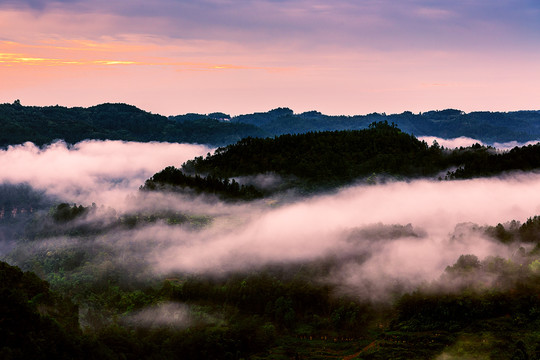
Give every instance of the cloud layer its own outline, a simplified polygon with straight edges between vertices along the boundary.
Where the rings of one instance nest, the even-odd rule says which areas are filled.
[[[209,149],[199,146],[159,143],[128,143],[113,141],[88,141],[69,148],[61,142],[40,150],[31,144],[12,147],[0,152],[0,164],[4,170],[1,181],[24,182],[70,201],[104,203],[122,212],[177,211],[194,216],[208,215],[214,218],[210,225],[199,230],[158,221],[150,225],[113,231],[96,235],[93,241],[116,249],[119,262],[135,259],[149,266],[155,274],[203,274],[222,275],[232,272],[259,269],[271,264],[298,264],[333,259],[335,269],[325,281],[336,283],[345,290],[361,296],[379,297],[386,295],[397,283],[412,286],[435,279],[462,254],[474,254],[481,259],[490,255],[507,257],[514,250],[493,241],[467,224],[494,225],[515,219],[522,222],[540,212],[540,174],[517,174],[499,178],[458,181],[435,181],[421,180],[346,187],[336,193],[298,199],[278,198],[267,201],[233,205],[210,199],[196,199],[176,194],[147,193],[137,195],[138,186],[153,173],[168,165],[179,165],[185,160],[204,153]],[[49,238],[43,245],[47,248],[77,246],[78,239]]]
[[[117,28],[106,27],[89,34],[96,36],[110,36],[129,33],[152,33],[173,38],[260,42],[271,44],[275,41],[294,42],[298,44],[328,45],[332,41],[340,45],[367,46],[388,48],[405,47],[414,49],[443,46],[441,40],[446,40],[444,46],[462,47],[476,44],[482,46],[500,44],[501,39],[496,40],[494,30],[505,38],[521,36],[520,42],[533,41],[540,30],[537,20],[540,8],[536,1],[520,1],[520,6],[501,0],[488,3],[472,2],[439,1],[436,5],[431,1],[403,1],[398,4],[391,1],[365,1],[337,0],[331,4],[302,0],[273,1],[269,0],[227,1],[220,0],[192,1],[161,0],[150,3],[141,0],[129,1],[90,1],[27,0],[23,1],[1,1],[0,5],[5,9],[33,10],[43,15],[54,13],[70,13],[80,15],[107,15],[122,21]],[[159,29],[149,27],[158,22],[162,25]],[[138,19],[138,23],[129,23],[128,19]],[[461,36],[475,32],[475,37]],[[423,42],[416,41],[421,37]]]
[[[91,141],[78,143],[69,148],[63,141],[41,148],[29,142],[22,145],[10,146],[5,150],[0,150],[0,166],[3,170],[0,176],[0,182],[19,183],[27,183],[37,189],[45,190],[49,194],[70,202],[88,205],[92,202],[116,207],[124,200],[125,196],[134,192],[152,175],[167,166],[179,166],[187,160],[207,153],[210,149],[204,146],[167,143],[141,143],[114,141]]]
[[[521,147],[535,144],[540,141],[531,141],[524,143],[520,143],[516,141],[501,143],[486,144],[479,140],[471,138],[466,137],[462,137],[450,139],[446,139],[430,136],[421,136],[417,139],[424,141],[430,145],[436,140],[439,145],[448,149],[452,149],[462,147],[468,147],[473,145],[477,143],[486,146],[491,146],[499,150],[504,151],[509,150],[515,147]]]

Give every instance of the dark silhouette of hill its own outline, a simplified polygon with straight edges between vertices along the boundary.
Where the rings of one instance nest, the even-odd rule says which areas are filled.
[[[198,157],[183,164],[182,171],[173,167],[168,167],[155,175],[145,183],[143,190],[158,190],[168,186],[173,187],[178,190],[211,193],[224,198],[238,198],[247,200],[263,196],[266,190],[241,185],[229,178],[255,176],[261,174],[277,174],[286,180],[281,189],[294,187],[303,191],[314,191],[331,188],[349,183],[361,177],[367,177],[375,173],[396,176],[417,176],[432,175],[443,166],[442,150],[438,147],[430,147],[425,143],[385,122],[371,124],[368,129],[281,135],[273,138],[245,138],[234,144],[217,149],[214,154],[204,158]]]
[[[0,332],[0,358],[5,359],[42,359],[53,358],[57,359],[88,358],[94,358],[99,355],[97,351],[91,355],[86,352],[91,349],[85,346],[91,344],[83,338],[79,326],[78,307],[66,297],[60,295],[49,290],[49,284],[41,279],[33,272],[23,272],[18,268],[0,260],[0,307],[1,311]]]
[[[330,189],[362,180],[369,182],[377,177],[382,179],[386,177],[397,179],[405,178],[436,177],[446,180],[493,176],[512,171],[533,171],[540,168],[540,144],[517,147],[505,152],[498,152],[493,148],[476,144],[470,147],[450,150],[440,147],[436,142],[430,146],[425,142],[400,130],[396,125],[378,121],[363,130],[330,131],[278,136],[271,138],[245,138],[234,144],[219,148],[211,155],[198,157],[183,164],[182,170],[168,167],[147,180],[142,190],[158,190],[171,187],[179,191],[212,193],[223,198],[250,200],[272,192],[294,188],[303,192],[309,192]],[[267,174],[279,175],[283,182],[280,187],[269,190],[237,183],[234,179],[254,177]]]
[[[271,172],[284,176],[291,176],[317,182],[349,182],[360,176],[368,176],[375,172],[399,175],[425,175],[433,173],[426,168],[432,162],[433,154],[428,145],[413,136],[403,132],[393,124],[380,122],[371,124],[366,130],[356,130],[313,132],[292,135],[288,134],[266,139],[254,138],[246,138],[236,143],[217,150],[213,155],[187,162],[183,167],[188,173],[211,174],[221,177],[246,176]],[[435,152],[438,161],[440,149]]]
[[[87,139],[137,141],[145,142],[152,141],[178,142],[208,144],[215,146],[233,143],[247,136],[263,136],[267,135],[260,129],[250,124],[241,124],[225,122],[206,116],[195,117],[189,120],[179,121],[141,110],[134,106],[123,104],[103,104],[87,108],[70,108],[59,106],[42,107],[28,106],[23,106],[17,101],[12,104],[0,104],[0,146],[19,144],[30,141],[38,145],[42,145],[60,139],[70,143],[75,143]]]
[[[354,130],[366,129],[371,123],[385,121],[396,124],[402,131],[417,136],[435,136],[443,138],[470,137],[488,143],[514,141],[524,142],[540,139],[540,111],[492,112],[477,112],[465,113],[459,110],[451,109],[414,114],[410,112],[389,115],[376,113],[351,116],[329,116],[316,111],[311,111],[298,114],[287,108],[278,108],[265,112],[241,115],[233,117],[225,113],[197,114],[192,113],[168,117],[143,111],[132,105],[107,103],[86,108],[79,107],[71,108],[56,106],[39,107],[21,105],[18,100],[11,104],[0,104],[0,146],[19,144],[29,141],[42,145],[60,139],[72,144],[87,139],[103,139],[133,141],[162,141],[207,144],[213,146],[221,146],[234,143],[245,137],[263,137],[319,131]]]
[[[305,112],[300,114],[295,114],[289,108],[278,108],[265,113],[257,113],[246,115],[242,115],[232,118],[230,122],[235,122],[255,125],[267,132],[275,135],[313,131],[356,130],[365,129],[373,122],[385,121],[396,124],[402,131],[419,136],[434,136],[444,138],[470,137],[487,143],[515,141],[525,142],[540,139],[540,111],[492,112],[477,112],[465,113],[459,110],[451,109],[414,114],[408,111],[398,114],[391,115],[375,113],[366,115],[344,116],[329,116],[316,111]]]

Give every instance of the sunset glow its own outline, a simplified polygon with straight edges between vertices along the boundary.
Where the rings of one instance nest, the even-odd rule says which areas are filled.
[[[126,102],[154,112],[169,115],[191,112],[208,113],[214,111],[238,114],[286,106],[297,112],[316,110],[329,114],[366,114],[374,111],[392,113],[408,110],[415,112],[456,107],[465,111],[538,109],[540,66],[540,5],[532,1],[520,1],[520,7],[501,0],[485,3],[406,1],[401,3],[341,0],[330,3],[297,0],[275,1],[183,1],[161,0],[150,3],[141,1],[37,1],[0,1],[0,102],[12,102],[16,99],[27,105],[91,106],[103,102]]]

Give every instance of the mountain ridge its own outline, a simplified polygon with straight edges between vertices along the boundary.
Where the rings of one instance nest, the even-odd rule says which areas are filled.
[[[409,111],[398,114],[373,113],[364,115],[326,115],[314,110],[296,114],[289,107],[278,108],[263,112],[233,116],[219,112],[204,114],[189,113],[184,115],[166,116],[145,111],[134,106],[122,103],[105,103],[89,107],[37,106],[24,106],[17,100],[11,104],[0,104],[0,147],[19,144],[29,141],[42,145],[61,139],[69,143],[75,143],[86,139],[138,141],[144,142],[155,141],[194,143],[216,146],[228,145],[246,137],[267,137],[316,131],[357,130],[366,129],[373,122],[385,121],[396,124],[402,131],[417,136],[432,136],[444,138],[470,137],[488,144],[513,141],[526,142],[540,139],[540,110],[525,110],[506,112],[479,111],[468,113],[456,109],[434,110],[416,114]]]

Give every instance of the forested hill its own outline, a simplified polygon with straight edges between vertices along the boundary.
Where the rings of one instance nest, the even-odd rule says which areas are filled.
[[[430,175],[441,168],[441,149],[435,146],[430,147],[413,136],[402,132],[394,126],[385,122],[372,124],[367,130],[356,130],[283,135],[273,138],[245,138],[235,144],[219,148],[215,152],[204,159],[199,157],[184,163],[182,171],[172,167],[168,167],[148,180],[143,188],[147,190],[159,189],[166,185],[190,189],[199,192],[208,192],[227,197],[237,197],[249,199],[263,194],[263,188],[259,194],[250,187],[241,187],[231,178],[264,174],[279,174],[285,181],[284,188],[294,187],[309,190],[331,188],[349,183],[362,176],[368,177],[374,173],[404,176],[415,176]]]
[[[456,138],[462,136],[473,138],[486,143],[515,141],[525,142],[540,139],[540,111],[492,112],[477,112],[465,113],[459,110],[449,109],[438,111],[430,111],[418,114],[406,111],[400,114],[373,113],[366,115],[344,116],[328,116],[316,111],[305,112],[300,114],[294,114],[292,110],[287,108],[278,108],[265,113],[258,113],[237,116],[230,120],[234,122],[256,125],[266,132],[276,135],[291,133],[302,133],[312,131],[355,130],[367,128],[371,123],[385,121],[396,124],[402,131],[419,136],[434,136],[442,138]]]
[[[70,108],[59,106],[42,107],[28,106],[23,106],[17,101],[12,104],[0,104],[0,147],[31,141],[38,145],[48,144],[55,140],[60,139],[70,143],[74,143],[87,139],[102,139],[146,142],[151,141],[162,141],[207,144],[214,146],[224,145],[235,142],[246,136],[266,136],[265,132],[253,125],[223,122],[211,117],[197,117],[184,121],[178,121],[159,115],[146,112],[134,106],[123,104],[103,104],[87,108]]]
[[[198,157],[183,164],[181,170],[169,166],[145,182],[144,190],[157,190],[170,186],[180,191],[212,193],[223,198],[237,198],[249,200],[273,192],[292,188],[309,192],[334,188],[360,180],[370,182],[376,178],[387,177],[400,178],[437,177],[448,180],[490,176],[512,171],[530,171],[540,169],[540,144],[518,147],[506,152],[498,152],[493,148],[476,144],[470,147],[450,150],[440,147],[436,142],[431,146],[409,134],[403,132],[393,124],[381,122],[371,124],[368,129],[281,135],[273,138],[245,138],[234,144],[219,148],[211,155]],[[280,175],[281,186],[267,189],[252,178],[261,175]],[[239,185],[234,179],[245,182]]]
[[[400,130],[393,124],[381,122],[371,124],[368,129],[343,131],[314,132],[292,135],[288,134],[272,138],[245,138],[235,144],[217,149],[214,154],[203,159],[200,157],[186,163],[183,167],[187,173],[211,174],[220,177],[244,176],[270,172],[320,182],[324,181],[337,182],[350,181],[360,176],[375,173],[383,173],[405,175],[423,175],[432,173],[428,165],[439,158],[438,149],[429,149],[427,144]]]
[[[266,112],[234,116],[218,112],[209,114],[187,114],[167,117],[147,112],[130,105],[108,103],[86,108],[70,108],[59,106],[40,107],[34,106],[23,106],[18,100],[11,104],[0,104],[0,147],[30,141],[40,145],[46,144],[58,139],[73,143],[86,139],[104,139],[134,141],[163,141],[207,144],[213,146],[222,146],[233,143],[245,137],[263,137],[319,131],[354,130],[366,129],[371,123],[385,121],[396,124],[402,131],[417,136],[435,136],[443,138],[470,137],[488,143],[512,141],[524,142],[540,139],[540,111],[494,112],[475,112],[467,113],[451,109],[414,114],[410,112],[388,115],[383,113],[349,116],[328,116],[316,111],[294,114],[292,110],[287,108],[279,108]]]

